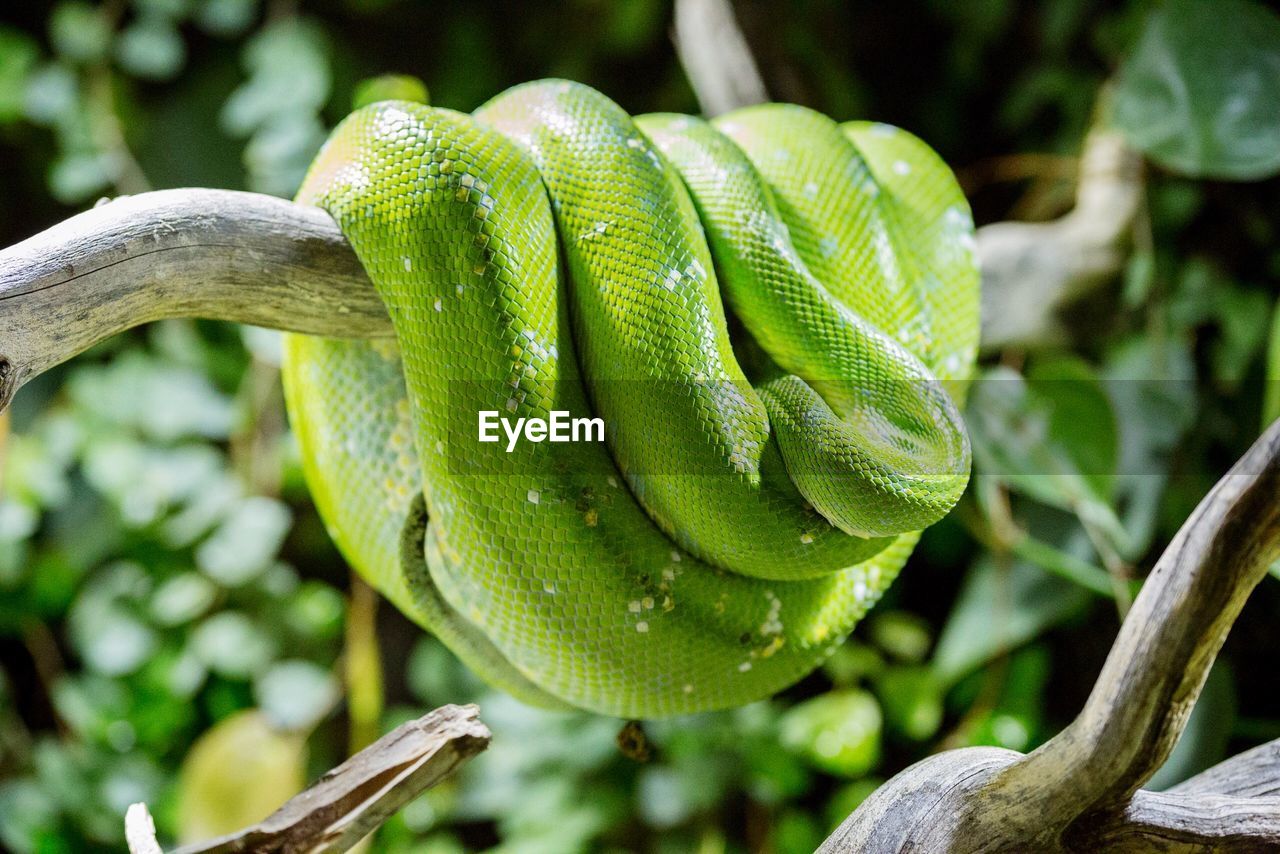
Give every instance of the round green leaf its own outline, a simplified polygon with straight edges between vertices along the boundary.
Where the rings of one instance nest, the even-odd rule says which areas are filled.
[[[1120,71],[1114,104],[1114,122],[1138,148],[1163,166],[1192,176],[1239,180],[1256,180],[1280,172],[1280,16],[1251,0],[1170,0],[1152,13],[1133,53]]]
[[[248,710],[223,720],[201,736],[187,755],[180,772],[178,821],[180,842],[195,842],[235,831],[265,818],[304,786],[305,744],[301,737],[279,732],[271,726],[264,714],[256,710]]]
[[[173,78],[182,68],[186,58],[186,46],[173,23],[158,16],[149,16],[138,21],[127,28],[118,39],[116,46],[116,56],[122,67],[137,77],[155,80],[165,80]]]
[[[879,761],[883,722],[879,704],[873,696],[864,690],[832,692],[797,705],[785,714],[780,722],[782,742],[785,746],[803,755],[815,766],[830,773],[850,778],[856,778],[874,769]]]
[[[338,693],[338,686],[332,674],[317,665],[304,660],[282,661],[273,666],[257,679],[254,688],[255,698],[259,706],[278,727],[293,731],[304,731],[313,726],[331,707]]]
[[[111,31],[104,13],[87,2],[62,2],[55,7],[49,19],[50,40],[58,54],[70,60],[87,63],[99,60],[106,55],[111,36]]]

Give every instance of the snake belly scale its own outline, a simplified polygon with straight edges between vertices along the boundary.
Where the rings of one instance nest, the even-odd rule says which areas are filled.
[[[632,118],[603,95],[579,83],[541,81],[509,89],[470,115],[419,104],[387,101],[360,109],[340,124],[313,164],[298,198],[332,214],[375,284],[396,329],[394,344],[289,336],[285,369],[287,400],[316,504],[341,550],[362,575],[488,681],[535,705],[649,719],[742,704],[781,690],[811,670],[843,639],[900,570],[922,530],[950,510],[968,482],[969,448],[957,406],[976,352],[978,289],[969,210],[947,167],[915,136],[881,124],[843,124],[794,105],[761,105],[710,122],[672,114]],[[606,442],[479,444],[474,419],[483,410],[536,419],[555,411],[604,419]]]

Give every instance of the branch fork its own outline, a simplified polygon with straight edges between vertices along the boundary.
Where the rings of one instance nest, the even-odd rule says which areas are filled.
[[[947,852],[1041,851],[1046,852],[1145,852],[1280,851],[1280,740],[1241,754],[1162,794],[1140,788],[1167,759],[1183,729],[1216,656],[1248,596],[1280,553],[1280,421],[1275,422],[1202,501],[1157,563],[1125,621],[1084,709],[1067,728],[1029,755],[992,748],[966,748],[935,755],[900,773],[879,789],[845,821],[819,851],[829,854],[918,851]]]

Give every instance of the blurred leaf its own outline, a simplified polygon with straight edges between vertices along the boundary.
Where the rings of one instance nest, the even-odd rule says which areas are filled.
[[[269,24],[249,41],[244,51],[244,61],[251,78],[233,92],[225,103],[219,118],[225,131],[234,136],[250,138],[244,156],[253,190],[283,196],[292,196],[313,157],[328,134],[318,115],[328,99],[331,85],[329,42],[316,21],[290,16]]]
[[[77,651],[91,669],[103,674],[117,676],[134,672],[150,657],[157,644],[156,633],[135,615],[132,605],[149,590],[150,582],[139,565],[121,563],[115,566],[110,574],[102,574],[84,589],[69,614],[69,630]]]
[[[75,402],[89,412],[112,423],[139,431],[143,436],[165,442],[191,437],[222,439],[228,436],[233,416],[230,398],[221,392],[199,371],[174,366],[137,351],[130,351],[106,366],[78,371],[69,382],[70,392]]]
[[[1280,48],[1280,16],[1253,0],[1168,0],[1152,12],[1137,46],[1119,73],[1114,106],[1114,121],[1136,145],[1163,166],[1194,176],[1253,181],[1280,171]]]
[[[202,4],[205,0],[133,0],[133,4],[141,14],[158,18],[176,19],[184,17],[190,13],[192,6]]]
[[[288,660],[277,663],[255,680],[254,693],[259,706],[277,728],[299,732],[307,732],[330,710],[339,695],[339,686],[332,673],[306,660]]]
[[[302,113],[287,113],[263,125],[255,132],[245,150],[244,158],[257,191],[280,196],[292,196],[300,184],[312,160],[326,139],[327,131],[316,116]]]
[[[58,806],[41,786],[31,780],[19,779],[0,782],[0,842],[16,854],[36,854],[37,848],[33,841],[43,838],[53,844],[58,824]],[[59,848],[52,844],[40,846],[40,854],[47,852],[70,851],[69,847]]]
[[[1233,389],[1238,385],[1262,347],[1266,336],[1272,296],[1261,290],[1243,285],[1229,278],[1217,263],[1205,257],[1194,257],[1183,265],[1177,281],[1177,290],[1170,304],[1170,316],[1175,323],[1190,329],[1208,323],[1216,324],[1218,333],[1209,346],[1214,376],[1224,388]]]
[[[214,586],[206,577],[194,572],[186,572],[167,579],[156,590],[151,599],[150,611],[153,619],[162,626],[176,626],[185,624],[203,615],[213,603],[218,593]]]
[[[56,52],[67,59],[84,63],[95,62],[105,57],[110,43],[111,31],[104,11],[86,2],[72,0],[56,5],[49,19],[50,40]]]
[[[342,629],[345,610],[343,599],[334,589],[320,582],[312,580],[303,582],[295,592],[291,595],[284,614],[284,622],[293,631],[306,638],[321,640],[338,636]]]
[[[88,666],[100,673],[117,676],[133,672],[143,664],[155,648],[156,634],[142,622],[119,606],[89,600],[72,612],[72,632],[78,638],[77,645]]]
[[[179,32],[172,22],[158,15],[149,15],[141,18],[125,29],[116,42],[116,57],[125,70],[137,77],[153,80],[167,80],[173,78],[182,68],[186,59],[186,47]]]
[[[0,540],[13,542],[27,538],[35,531],[39,523],[39,515],[35,509],[26,504],[11,500],[0,499]]]
[[[228,610],[208,618],[195,629],[191,636],[192,652],[214,671],[230,678],[247,678],[263,670],[275,654],[275,640],[265,631],[266,627],[257,625],[244,614]]]
[[[826,836],[813,818],[798,810],[786,810],[776,821],[773,832],[773,850],[781,854],[810,854],[819,848]]]
[[[867,631],[870,638],[877,646],[898,660],[916,664],[925,659],[933,642],[928,622],[919,616],[902,611],[879,611],[874,613],[868,623]]]
[[[258,4],[257,0],[204,0],[198,6],[195,18],[198,25],[209,33],[226,38],[241,34],[253,23]]]
[[[215,449],[204,445],[193,445],[171,449],[161,448],[107,435],[87,448],[84,464],[86,478],[95,488],[115,502],[122,518],[129,526],[140,527],[152,523],[174,506],[197,497],[205,484],[216,479],[222,471],[223,459]]]
[[[261,820],[302,789],[305,781],[305,742],[301,736],[282,733],[272,727],[263,712],[248,710],[221,721],[198,738],[184,760],[180,773],[178,835],[182,843],[201,841],[237,830]]]
[[[363,80],[356,85],[352,101],[352,110],[381,101],[390,100],[399,100],[425,104],[429,102],[429,95],[427,87],[419,78],[408,75],[389,74]]]
[[[835,651],[823,664],[823,670],[837,687],[849,687],[866,678],[872,678],[884,669],[885,662],[878,652],[869,646],[850,640],[838,647]]]
[[[260,496],[250,496],[239,501],[219,527],[196,551],[196,563],[203,572],[224,586],[235,587],[246,583],[263,572],[274,558],[290,528],[292,516],[287,506],[277,500]]]
[[[283,361],[284,342],[284,334],[278,331],[255,326],[244,325],[239,327],[245,347],[254,359],[276,368],[280,367]]]
[[[1262,420],[1262,428],[1264,429],[1280,417],[1280,303],[1277,303],[1272,312],[1267,352]]]
[[[687,821],[696,811],[707,806],[704,797],[700,797],[698,792],[689,790],[692,782],[679,773],[676,768],[656,766],[643,769],[639,775],[637,789],[637,810],[647,823],[661,829],[670,828]]]
[[[887,729],[912,741],[924,741],[934,736],[941,725],[944,713],[943,698],[946,686],[940,681],[934,671],[927,667],[902,667],[887,669],[876,681],[876,692],[882,706]]]
[[[1075,512],[1087,504],[1102,514],[1110,514],[1109,501],[1118,459],[1118,439],[1114,411],[1093,370],[1081,360],[1064,356],[1035,362],[1024,377],[1006,368],[991,369],[975,384],[967,410],[975,457],[983,473],[997,475],[1019,490],[1043,502]]]
[[[51,192],[62,203],[71,205],[80,203],[100,193],[111,184],[111,173],[103,155],[96,153],[70,153],[57,157],[51,169],[48,177]]]
[[[416,698],[429,705],[438,705],[448,702],[469,702],[475,699],[482,685],[471,671],[460,663],[446,647],[433,637],[422,637],[415,644],[406,664],[405,676],[409,689]]]
[[[19,30],[5,26],[0,26],[0,124],[10,123],[23,115],[24,95],[28,78],[39,57],[39,49],[34,39]]]
[[[320,29],[313,22],[286,17],[269,25],[251,39],[244,52],[245,63],[250,73],[250,80],[237,89],[226,102],[221,117],[225,128],[235,136],[245,136],[277,118],[281,112],[312,111],[321,108],[327,99],[330,83],[327,44]]]
[[[825,811],[828,830],[832,831],[847,818],[869,797],[883,784],[884,780],[876,777],[868,777],[844,785],[837,789],[828,802]]]
[[[1003,571],[991,557],[983,557],[970,569],[955,605],[941,633],[931,666],[942,685],[950,685],[996,656],[1020,646],[1049,628],[1080,612],[1087,604],[1089,594],[1084,590],[1021,561],[1010,561]]]
[[[1045,703],[1044,692],[1049,679],[1050,657],[1047,648],[1042,645],[1032,645],[1019,650],[1010,657],[1007,669],[1003,676],[999,696],[990,711],[985,714],[965,742],[970,745],[991,745],[1026,753],[1032,747],[1042,724]]]
[[[784,745],[804,756],[817,767],[837,776],[856,778],[874,769],[880,758],[880,743],[883,721],[880,707],[874,696],[864,691],[846,690],[827,693],[801,703],[786,712],[780,722],[781,741]]]

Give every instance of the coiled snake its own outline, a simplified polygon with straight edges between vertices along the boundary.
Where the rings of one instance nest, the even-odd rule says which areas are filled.
[[[361,108],[340,125],[317,158],[298,198],[332,214],[378,289],[396,330],[396,345],[289,336],[285,375],[289,406],[317,504],[337,544],[366,578],[488,681],[535,705],[646,719],[736,705],[768,696],[809,672],[840,642],[896,575],[923,529],[949,511],[968,481],[969,449],[955,401],[976,350],[978,290],[969,210],[947,167],[920,140],[892,127],[861,122],[840,125],[806,108],[774,104],[741,110],[711,122],[672,114],[632,118],[601,94],[578,83],[542,81],[510,89],[470,115],[399,101]],[[487,409],[511,418],[547,418],[553,410],[603,418],[607,442],[478,443],[476,414]]]

